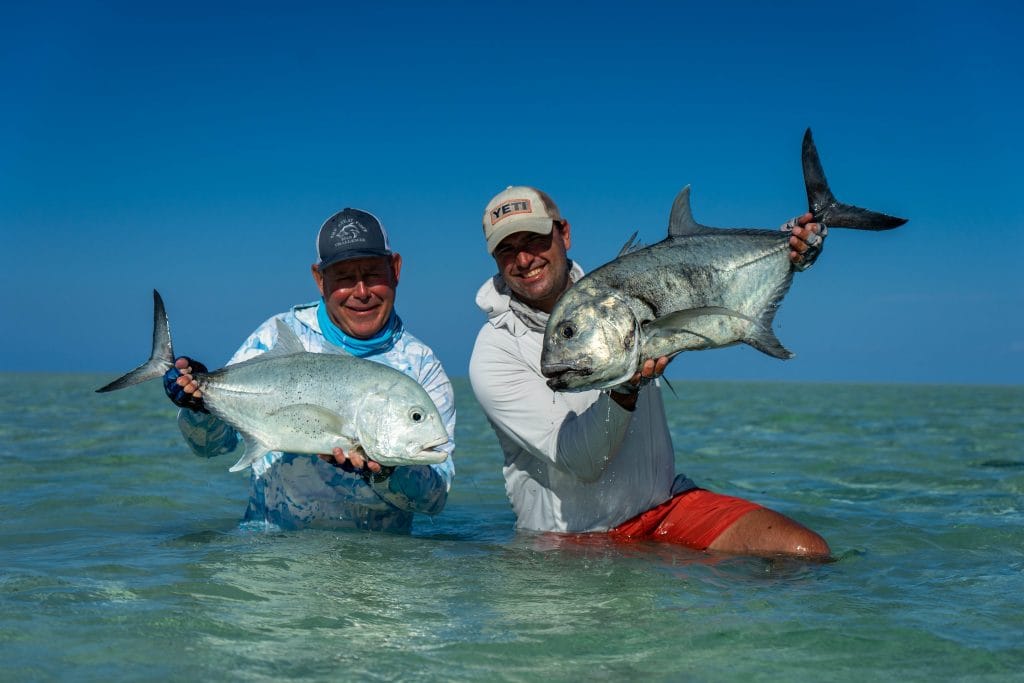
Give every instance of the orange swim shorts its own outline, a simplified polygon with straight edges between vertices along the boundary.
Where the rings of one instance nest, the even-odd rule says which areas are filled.
[[[662,504],[630,519],[608,532],[615,540],[645,540],[678,543],[699,550],[705,550],[728,528],[746,513],[764,507],[741,498],[714,493],[704,489],[696,488],[679,494]]]

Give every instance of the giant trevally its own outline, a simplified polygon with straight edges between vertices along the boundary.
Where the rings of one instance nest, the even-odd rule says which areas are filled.
[[[552,389],[574,391],[609,388],[627,381],[639,368],[644,359],[673,356],[684,351],[716,348],[742,342],[781,360],[794,355],[781,344],[772,329],[773,318],[792,281],[793,271],[789,258],[789,233],[778,230],[712,228],[694,222],[690,209],[688,185],[678,195],[672,207],[667,239],[645,248],[635,248],[633,235],[615,259],[578,280],[555,304],[546,327],[540,368]],[[802,143],[802,163],[809,208],[816,222],[829,226],[878,231],[899,227],[907,220],[838,202],[829,187],[809,128]]]
[[[244,440],[245,452],[229,470],[240,471],[270,451],[316,454],[329,454],[335,446],[348,451],[356,448],[385,466],[440,463],[448,456],[438,448],[450,439],[441,416],[427,392],[413,378],[385,365],[342,353],[308,353],[292,330],[278,320],[276,344],[268,353],[209,373],[193,373],[209,412],[234,427]],[[152,353],[148,362],[96,391],[105,393],[160,377],[173,366],[174,359],[168,321],[161,296],[154,289],[154,323]]]

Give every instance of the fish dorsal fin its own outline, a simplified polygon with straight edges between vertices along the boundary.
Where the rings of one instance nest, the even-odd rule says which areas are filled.
[[[668,233],[669,237],[675,237],[700,233],[707,228],[695,222],[692,216],[690,205],[690,186],[686,185],[678,194],[672,206]]]
[[[268,358],[286,356],[295,354],[305,352],[306,350],[301,341],[292,329],[279,318],[275,320],[275,326],[277,334],[277,340],[273,348],[264,353],[261,357]]]
[[[616,258],[622,257],[627,254],[642,248],[643,244],[637,239],[638,235],[638,231],[634,231],[632,234],[622,247],[619,252]]]

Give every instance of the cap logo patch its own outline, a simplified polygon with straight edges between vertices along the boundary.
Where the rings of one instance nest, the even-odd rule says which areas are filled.
[[[330,243],[336,247],[346,245],[355,242],[364,241],[369,229],[351,217],[340,221],[332,227],[328,237]]]
[[[532,213],[532,204],[530,199],[512,199],[491,210],[490,215],[491,226],[495,225],[503,219],[513,215],[527,213]]]

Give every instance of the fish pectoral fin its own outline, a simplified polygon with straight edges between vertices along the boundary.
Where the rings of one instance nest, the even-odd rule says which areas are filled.
[[[648,341],[661,342],[665,346],[672,346],[673,338],[679,335],[690,335],[705,340],[706,344],[705,348],[717,348],[734,344],[735,340],[724,344],[716,341],[707,334],[699,331],[702,325],[707,325],[712,318],[723,317],[742,319],[751,324],[749,331],[741,341],[766,354],[776,358],[785,359],[792,358],[794,354],[784,347],[775,335],[770,326],[770,317],[767,326],[763,318],[760,320],[735,310],[716,306],[709,306],[678,311],[645,324],[644,329]]]
[[[721,316],[737,318],[756,323],[754,318],[733,309],[717,306],[708,306],[680,311],[667,317],[680,316],[689,319],[694,319],[704,317],[710,317]]]
[[[229,470],[233,472],[243,470],[257,460],[273,450],[291,450],[295,447],[295,452],[312,452],[305,449],[312,444],[321,444],[337,446],[347,451],[355,447],[353,440],[344,433],[345,422],[338,414],[320,406],[309,404],[292,404],[267,413],[265,419],[267,432],[274,434],[276,445],[272,446],[266,443],[257,435],[239,430],[245,445],[245,453]]]
[[[336,413],[320,405],[299,403],[285,406],[267,413],[267,417],[273,420],[275,424],[294,424],[298,429],[307,426],[315,430],[330,433],[340,433],[344,425],[343,419]]]
[[[348,450],[356,445],[352,437],[346,433],[346,423],[340,415],[322,406],[311,404],[292,404],[268,413],[266,419],[274,425],[275,432],[286,437],[290,435],[303,436],[327,443],[331,443]]]
[[[712,319],[724,317],[739,318],[756,325],[756,320],[742,313],[722,307],[708,306],[677,311],[644,324],[643,328],[647,341],[645,345],[652,345],[661,349],[671,349],[676,352],[684,349],[717,348],[735,343],[722,344],[706,334]],[[690,340],[693,336],[706,342],[701,346],[693,346]],[[703,326],[705,332],[700,331]]]
[[[723,307],[709,306],[677,311],[645,324],[644,328],[649,336],[664,336],[683,332],[692,334],[696,334],[692,329],[705,318],[722,317],[730,317],[742,319],[757,325],[756,319],[734,310]]]

